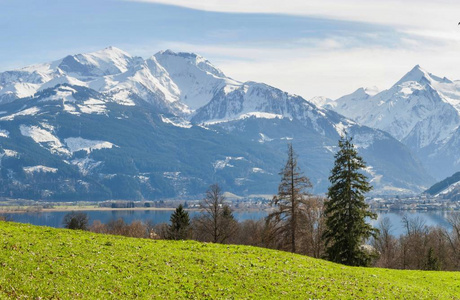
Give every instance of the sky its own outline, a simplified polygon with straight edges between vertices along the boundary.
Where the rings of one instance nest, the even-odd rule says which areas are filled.
[[[423,0],[324,0],[320,1],[300,0],[134,0],[0,0],[0,72],[20,68],[27,65],[56,60],[68,55],[96,51],[112,45],[133,55],[148,57],[161,50],[170,49],[177,52],[193,52],[203,56],[229,76],[237,80],[263,82],[309,99],[315,96],[324,96],[334,99],[360,88],[376,86],[380,89],[387,89],[417,64],[431,73],[454,80],[460,77],[460,1],[442,0],[433,1]]]

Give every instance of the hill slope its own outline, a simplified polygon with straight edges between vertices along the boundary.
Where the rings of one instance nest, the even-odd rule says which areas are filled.
[[[383,269],[347,267],[299,255],[253,247],[199,243],[192,241],[156,241],[95,234],[12,223],[0,222],[0,298],[39,298],[84,299],[93,298],[108,299],[149,298],[169,299],[186,298],[209,298],[304,299],[308,298],[351,299],[389,298],[422,299],[456,299],[460,293],[460,273],[444,272],[400,271]]]
[[[424,192],[433,195],[438,195],[443,196],[443,197],[452,199],[452,200],[460,194],[460,172],[457,172],[451,176],[437,183],[432,186],[427,190]]]

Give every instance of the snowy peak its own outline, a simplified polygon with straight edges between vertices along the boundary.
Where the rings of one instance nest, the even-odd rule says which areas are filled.
[[[332,109],[362,124],[389,132],[394,137],[409,147],[424,163],[427,169],[431,170],[434,175],[439,178],[447,175],[446,173],[456,171],[460,166],[460,157],[458,147],[454,147],[460,139],[460,88],[460,82],[451,81],[445,77],[440,77],[428,72],[418,65],[406,74],[390,88],[374,95],[370,94],[363,89],[359,89],[352,94],[341,97],[327,107]]]
[[[419,82],[424,78],[428,79],[429,77],[430,79],[429,73],[424,70],[419,66],[421,65],[416,65],[398,81],[395,85],[396,86],[401,84],[401,83],[413,81],[415,82]]]
[[[135,57],[115,47],[109,47],[99,51],[81,54],[70,55],[54,62],[30,66],[19,70],[0,73],[0,102],[7,103],[19,98],[30,97],[38,91],[53,87],[58,84],[67,84],[87,87],[114,97],[117,103],[128,105],[133,105],[141,100],[159,107],[165,108],[169,113],[184,115],[189,115],[209,102],[216,92],[225,87],[230,90],[241,84],[227,77],[207,60],[195,53],[175,53],[169,50],[160,52],[146,60],[139,57]]]
[[[168,49],[169,50],[161,51],[154,55],[163,64],[167,62],[177,62],[182,61],[195,66],[201,70],[208,73],[212,74],[217,77],[225,78],[226,77],[224,73],[216,67],[211,64],[208,60],[199,55],[194,53],[180,52],[176,53]]]
[[[333,102],[333,100],[329,98],[321,96],[316,96],[312,98],[308,101],[314,104],[319,107],[324,107],[324,106],[329,104],[329,103]]]
[[[97,76],[112,75],[125,72],[129,69],[134,59],[127,53],[115,47],[109,47],[102,50],[90,53],[84,54],[70,55],[64,58],[59,65],[58,68],[65,72],[70,74],[74,73],[80,76]]]
[[[442,78],[430,73],[423,69],[420,65],[416,65],[413,69],[403,76],[394,86],[398,86],[404,83],[409,82],[417,82],[421,84],[425,84],[427,83],[431,84],[442,83],[451,83],[453,82],[445,77]]]
[[[169,50],[157,52],[153,58],[166,70],[170,78],[176,85],[180,92],[180,101],[187,105],[191,112],[207,104],[214,96],[216,92],[225,87],[232,87],[241,85],[241,83],[227,77],[218,69],[208,61],[202,57],[193,53],[176,53]]]

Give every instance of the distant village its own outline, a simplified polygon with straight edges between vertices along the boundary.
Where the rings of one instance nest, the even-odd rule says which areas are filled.
[[[408,196],[378,197],[371,197],[366,200],[372,210],[460,210],[460,194],[458,194],[453,198],[444,198],[441,196],[435,196],[424,194],[414,196]]]
[[[26,206],[28,211],[39,211],[43,209],[49,209],[58,208],[61,206],[71,206],[80,207],[95,206],[108,209],[135,209],[175,208],[182,203],[185,209],[194,210],[199,210],[201,199],[189,199],[185,200],[167,199],[168,200],[142,201],[110,200],[99,202],[87,202],[83,201],[75,202],[50,202],[27,200],[11,200],[3,202],[0,201],[0,210],[4,210],[7,206],[11,210],[18,210],[22,211]],[[460,194],[456,195],[453,199],[440,196],[433,196],[425,194],[420,195],[404,196],[376,196],[365,198],[372,211],[392,210],[449,210],[460,211]],[[271,198],[267,195],[247,198],[235,197],[227,197],[226,203],[233,209],[238,211],[251,210],[271,210]]]

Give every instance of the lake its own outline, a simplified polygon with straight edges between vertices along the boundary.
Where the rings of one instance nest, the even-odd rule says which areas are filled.
[[[168,223],[170,219],[170,215],[174,212],[174,209],[170,210],[103,210],[99,211],[91,210],[82,212],[87,214],[89,218],[89,224],[93,224],[93,221],[98,220],[104,223],[121,218],[127,223],[139,220],[144,222],[151,221],[155,224],[163,223],[164,222]],[[21,223],[27,223],[35,225],[62,228],[63,226],[62,222],[64,217],[70,211],[54,211],[50,212],[38,212],[16,213],[7,213],[1,214],[10,220]],[[242,211],[240,212],[233,212],[234,216],[238,221],[251,220],[257,220],[266,217],[268,213],[265,211]],[[200,211],[189,211],[190,219],[200,214]]]
[[[139,220],[146,222],[151,221],[155,224],[169,222],[170,216],[174,210],[106,210],[102,211],[82,211],[88,215],[90,224],[96,220],[106,223],[112,220],[121,218],[127,223],[131,223],[132,221]],[[444,211],[393,211],[389,212],[377,212],[378,216],[377,220],[371,222],[375,227],[383,218],[388,217],[392,225],[392,234],[398,236],[404,232],[402,224],[402,218],[406,215],[410,218],[414,218],[418,217],[422,219],[427,226],[440,226],[450,230],[451,228],[447,220],[449,216],[458,212]],[[68,212],[55,211],[51,212],[8,213],[3,215],[16,222],[25,223],[29,223],[35,225],[55,227],[63,227],[62,221],[64,217]],[[233,214],[238,221],[251,220],[257,220],[266,217],[268,213],[267,211],[237,211]],[[189,213],[191,218],[201,213],[197,211],[190,211]]]

